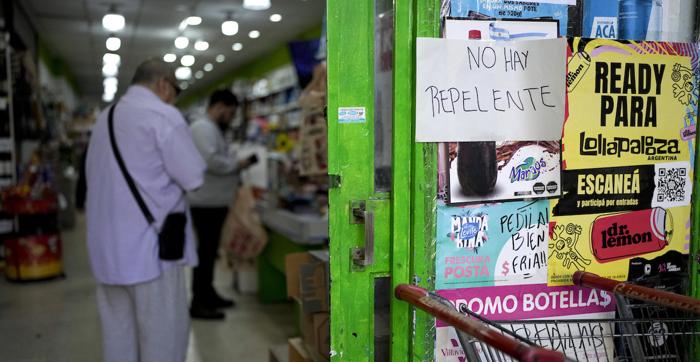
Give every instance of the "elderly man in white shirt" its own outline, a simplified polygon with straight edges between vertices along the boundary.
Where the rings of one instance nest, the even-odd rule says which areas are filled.
[[[93,274],[98,283],[97,300],[102,325],[104,361],[155,361],[184,361],[186,357],[189,329],[184,267],[197,265],[192,228],[189,222],[185,225],[184,256],[179,260],[160,260],[158,234],[168,214],[187,211],[188,207],[185,192],[196,189],[202,184],[205,165],[192,140],[190,131],[180,112],[172,105],[179,91],[173,71],[161,60],[147,60],[138,67],[131,85],[123,96],[113,107],[114,140],[125,166],[154,221],[149,223],[127,184],[127,178],[120,168],[110,140],[109,107],[100,114],[92,132],[86,162],[87,194],[87,241]]]
[[[206,169],[203,186],[189,194],[192,216],[197,235],[199,264],[193,271],[192,286],[192,299],[190,307],[190,317],[211,320],[222,319],[226,316],[219,309],[232,307],[235,302],[221,297],[213,288],[214,265],[218,251],[222,228],[228,211],[228,207],[232,201],[238,186],[240,170],[249,167],[253,161],[249,160],[237,161],[235,155],[229,153],[229,148],[224,138],[224,130],[230,123],[236,111],[238,100],[230,90],[218,90],[211,94],[206,116],[192,123],[191,128],[195,144],[206,163]]]

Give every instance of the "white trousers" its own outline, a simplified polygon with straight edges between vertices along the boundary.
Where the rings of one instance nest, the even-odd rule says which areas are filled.
[[[97,302],[101,320],[103,339],[103,354],[105,362],[178,362],[185,361],[187,352],[189,333],[189,318],[184,274],[183,267],[173,266],[163,272],[161,276],[153,281],[127,286],[97,284]]]

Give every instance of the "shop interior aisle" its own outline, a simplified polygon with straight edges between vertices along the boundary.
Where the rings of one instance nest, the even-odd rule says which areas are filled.
[[[37,362],[78,361],[93,362],[101,360],[101,346],[99,318],[95,301],[95,285],[91,275],[85,243],[84,217],[80,216],[76,228],[63,233],[64,261],[67,278],[25,284],[11,283],[0,277],[0,361],[11,362]],[[193,321],[187,362],[229,361],[267,361],[269,357],[269,347],[286,343],[288,338],[296,334],[295,315],[291,303],[261,305],[255,296],[236,294],[231,287],[231,273],[224,270],[217,270],[216,288],[225,296],[234,298],[237,302],[237,307],[227,311],[225,322]],[[220,269],[226,268],[219,264]]]

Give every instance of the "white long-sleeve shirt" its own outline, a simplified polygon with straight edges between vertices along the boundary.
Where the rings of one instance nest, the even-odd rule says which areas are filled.
[[[158,256],[158,235],[154,227],[149,225],[130,190],[118,165],[110,143],[107,108],[100,115],[91,136],[86,162],[87,194],[86,202],[87,220],[87,241],[93,274],[101,284],[128,285],[149,281],[159,277],[163,270],[175,264],[196,265],[197,259],[190,217],[187,222],[185,255],[181,261],[173,262],[160,260]],[[182,190],[193,190],[202,184],[205,165],[194,144],[185,120],[176,108],[163,102],[149,89],[136,85],[130,87],[116,105],[114,112],[114,132],[118,147],[127,169],[154,218],[159,229],[168,213],[187,211],[187,203]]]
[[[237,161],[234,155],[230,154],[222,133],[215,122],[207,118],[203,118],[193,122],[190,126],[194,142],[206,164],[206,168],[203,185],[195,191],[188,194],[190,204],[194,207],[226,207],[230,205],[239,182],[238,175]]]

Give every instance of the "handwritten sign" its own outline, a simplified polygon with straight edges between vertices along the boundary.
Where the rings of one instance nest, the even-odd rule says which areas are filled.
[[[565,106],[565,74],[566,44],[564,39],[498,42],[488,41],[419,38],[417,44],[416,139],[420,142],[531,140],[558,140],[561,136]]]

